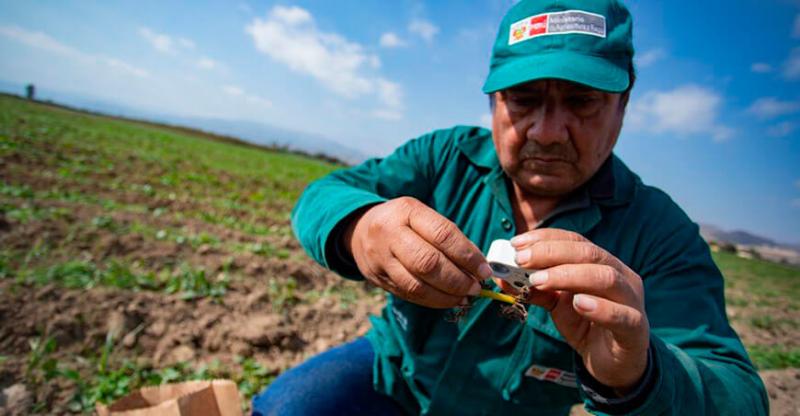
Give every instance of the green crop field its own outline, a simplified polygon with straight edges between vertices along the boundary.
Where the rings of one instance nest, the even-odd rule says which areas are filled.
[[[192,379],[227,378],[237,381],[245,408],[249,399],[282,371],[309,356],[364,333],[368,328],[367,316],[380,310],[384,294],[366,285],[341,279],[313,263],[294,239],[290,223],[290,210],[307,183],[341,166],[305,156],[252,146],[199,132],[94,115],[0,95],[0,320],[0,388],[19,382],[27,388],[31,413],[91,412],[97,400],[106,403],[139,386]],[[800,330],[798,322],[800,269],[715,252],[715,259],[725,274],[728,313],[760,370],[800,367]]]

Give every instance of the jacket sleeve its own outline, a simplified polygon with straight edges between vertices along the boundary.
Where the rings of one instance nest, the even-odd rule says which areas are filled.
[[[304,191],[291,213],[292,228],[300,243],[311,257],[321,265],[347,278],[357,280],[363,279],[351,257],[347,256],[339,243],[340,237],[351,215],[369,206],[402,196],[411,196],[424,201],[428,198],[432,188],[431,182],[435,171],[435,160],[442,150],[437,148],[446,138],[442,132],[437,132],[407,142],[385,158],[368,160],[357,166],[332,172],[328,175],[311,183]]]
[[[644,282],[647,314],[651,328],[650,347],[654,376],[649,391],[636,409],[625,413],[635,414],[714,415],[725,414],[768,415],[768,401],[765,388],[742,343],[728,322],[725,309],[723,277],[711,258],[708,246],[700,236],[698,227],[663,193],[655,191],[656,204],[650,204],[649,220],[660,225],[642,228],[651,231],[656,237],[642,237],[639,241],[647,241],[637,269]],[[588,411],[599,414],[618,414],[619,409],[609,408],[585,396]]]

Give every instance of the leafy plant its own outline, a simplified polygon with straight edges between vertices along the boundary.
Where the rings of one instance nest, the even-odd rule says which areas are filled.
[[[238,357],[237,362],[242,368],[241,373],[235,376],[235,381],[238,387],[240,395],[245,398],[250,398],[264,389],[276,378],[275,372],[269,370],[250,357],[246,358]]]
[[[755,345],[748,348],[750,358],[759,370],[790,368],[796,368],[800,367],[800,348],[795,348],[783,346],[769,346]]]
[[[34,197],[34,193],[30,187],[26,185],[17,186],[5,183],[1,183],[0,186],[0,195],[16,198],[24,198],[29,199]]]
[[[226,293],[229,281],[228,273],[222,273],[215,279],[210,279],[203,268],[194,270],[184,265],[180,271],[176,273],[172,273],[167,279],[165,289],[166,293],[181,293],[181,299],[192,299],[200,297],[205,297],[220,298]]]
[[[32,384],[37,385],[44,381],[49,381],[58,374],[57,367],[58,361],[51,356],[56,351],[56,340],[50,337],[45,338],[34,338],[29,341],[31,352],[29,353],[26,367],[25,378]]]
[[[296,292],[297,286],[297,282],[294,278],[290,276],[284,282],[280,282],[277,278],[270,278],[267,288],[268,293],[273,309],[277,311],[282,311],[285,307],[293,305],[299,302],[299,299]]]

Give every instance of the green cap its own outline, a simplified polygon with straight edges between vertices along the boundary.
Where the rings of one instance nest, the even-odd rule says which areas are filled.
[[[631,15],[625,6],[616,0],[522,0],[510,9],[503,19],[492,52],[490,71],[482,91],[487,94],[538,79],[554,78],[580,83],[599,90],[618,93],[626,90],[630,84],[629,71],[632,67],[633,50]]]

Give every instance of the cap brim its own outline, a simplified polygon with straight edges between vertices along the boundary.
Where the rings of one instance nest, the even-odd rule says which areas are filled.
[[[559,51],[550,53],[537,54],[522,58],[513,59],[492,69],[483,87],[483,92],[487,94],[502,90],[531,81],[543,79],[560,79],[585,85],[598,90],[615,93],[625,92],[630,83],[628,71],[621,66],[613,63],[604,58],[579,54],[567,51]]]

